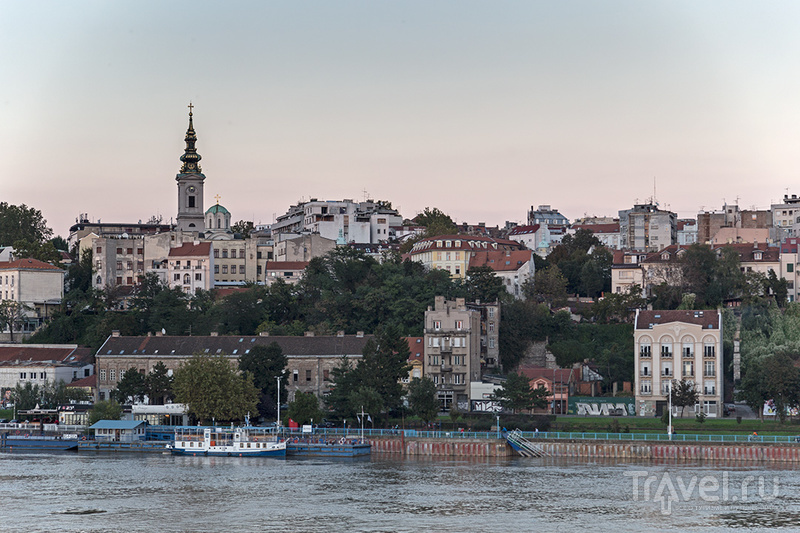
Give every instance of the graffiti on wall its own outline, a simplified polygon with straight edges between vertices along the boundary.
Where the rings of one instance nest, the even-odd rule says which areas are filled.
[[[502,412],[502,406],[499,401],[493,400],[472,400],[472,412],[487,412],[498,413]]]
[[[635,416],[636,412],[634,402],[609,398],[595,398],[591,397],[579,398],[570,398],[569,403],[569,414],[573,414],[585,416]]]

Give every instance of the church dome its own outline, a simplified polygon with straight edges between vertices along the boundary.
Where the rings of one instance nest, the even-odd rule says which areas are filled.
[[[212,206],[205,212],[206,216],[208,214],[230,214],[228,210],[224,207],[222,205],[216,204]]]

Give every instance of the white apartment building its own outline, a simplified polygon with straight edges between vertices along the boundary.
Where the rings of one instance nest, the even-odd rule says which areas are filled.
[[[686,408],[685,414],[692,416],[702,411],[706,416],[717,417],[722,415],[723,386],[722,363],[723,354],[722,343],[722,314],[717,311],[693,311],[682,310],[656,311],[636,310],[634,335],[635,377],[635,396],[637,415],[647,417],[660,416],[668,406],[670,383],[684,379],[693,383],[699,394],[697,405]],[[673,414],[680,416],[682,410],[674,407]]]

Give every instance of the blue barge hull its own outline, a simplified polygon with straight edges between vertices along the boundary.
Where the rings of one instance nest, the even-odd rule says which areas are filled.
[[[52,450],[58,451],[77,450],[79,445],[79,441],[74,439],[67,440],[47,437],[3,436],[0,440],[0,450],[11,451],[15,449]]]

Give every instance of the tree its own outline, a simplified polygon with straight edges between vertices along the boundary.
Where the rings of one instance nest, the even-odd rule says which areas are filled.
[[[322,421],[322,413],[319,407],[319,399],[312,393],[304,393],[298,390],[295,394],[295,400],[289,403],[288,412],[288,417],[294,421],[301,425],[311,423],[315,420]]]
[[[41,400],[41,391],[39,385],[28,381],[23,384],[17,383],[13,391],[12,396],[17,410],[26,410],[33,409]]]
[[[495,271],[489,267],[484,266],[480,267],[472,267],[467,271],[466,280],[466,285],[469,301],[493,302],[501,299],[507,292],[504,287],[502,279],[496,275]]]
[[[349,394],[355,389],[356,383],[356,377],[354,369],[347,357],[343,355],[336,366],[330,371],[330,391],[325,400],[326,405],[338,418],[352,418],[355,412],[351,407]]]
[[[48,226],[40,211],[22,204],[18,206],[4,202],[0,202],[0,245],[10,246],[16,242],[23,241],[34,243],[41,243],[52,237],[52,231]]]
[[[14,255],[18,258],[31,258],[48,263],[59,264],[61,260],[61,255],[52,242],[48,241],[43,242],[23,240],[18,240],[13,243]]]
[[[32,309],[28,305],[12,300],[4,300],[0,302],[0,331],[8,327],[10,334],[10,342],[14,343],[14,329],[19,327],[24,321],[26,317],[26,312]]]
[[[792,358],[785,353],[776,353],[766,357],[761,361],[754,361],[749,364],[740,388],[740,397],[746,401],[750,407],[761,414],[764,402],[771,400],[774,404],[777,415],[782,423],[785,419],[787,408],[797,406],[800,401],[800,370],[795,366]]]
[[[99,401],[94,404],[88,415],[88,425],[91,426],[101,420],[120,420],[123,413],[123,409],[121,405],[112,399],[111,400]]]
[[[239,358],[239,369],[243,372],[250,372],[253,376],[254,384],[260,391],[259,405],[259,414],[266,418],[274,418],[277,414],[278,383],[277,376],[283,377],[288,361],[281,348],[275,341],[267,346],[256,346],[250,349],[249,353],[242,354]],[[283,379],[280,383],[280,398],[288,398]]]
[[[435,419],[440,408],[435,383],[428,377],[418,378],[414,377],[410,382],[408,388],[408,400],[411,411],[414,415],[420,418],[426,424]]]
[[[150,404],[157,405],[164,405],[165,399],[171,396],[173,382],[173,378],[168,374],[168,370],[163,362],[159,361],[154,366],[150,373],[146,376],[145,383],[145,388]]]
[[[558,307],[562,305],[566,302],[567,292],[567,280],[562,273],[558,266],[553,265],[540,272],[537,272],[533,283],[533,296],[536,301],[546,303],[551,307]]]
[[[73,401],[84,401],[89,399],[89,395],[85,390],[78,388],[70,387],[62,380],[56,381],[48,381],[41,387],[40,392],[41,396],[40,407],[51,409],[55,409],[62,405],[68,404]]]
[[[672,405],[676,407],[681,407],[681,418],[683,418],[685,407],[689,406],[693,406],[698,403],[699,394],[694,383],[685,379],[678,381],[673,379],[671,390]]]
[[[255,230],[255,227],[253,221],[240,220],[232,225],[231,228],[232,232],[236,234],[241,234],[244,239],[248,238],[251,232]]]
[[[258,390],[253,383],[253,376],[248,373],[241,375],[232,367],[229,359],[225,354],[215,355],[197,354],[181,365],[174,376],[174,389],[176,400],[187,405],[188,414],[202,423],[212,420],[219,421],[236,421],[244,419],[246,415],[257,411],[258,397]]]
[[[535,389],[531,388],[529,379],[523,375],[515,373],[510,373],[501,387],[495,390],[495,396],[501,403],[503,407],[514,411],[534,409],[534,407],[543,408],[547,406],[547,398],[550,394],[545,387],[540,386]]]
[[[115,398],[120,404],[135,403],[142,403],[146,394],[146,378],[144,374],[139,372],[134,366],[125,371],[118,383],[115,393]]]
[[[361,387],[370,389],[378,395],[381,401],[380,411],[371,413],[373,417],[379,416],[382,412],[395,410],[400,407],[403,394],[403,389],[400,379],[408,375],[410,368],[408,361],[410,351],[406,339],[397,333],[397,328],[388,325],[377,332],[375,338],[368,340],[363,349],[362,356],[355,369],[356,381]]]

